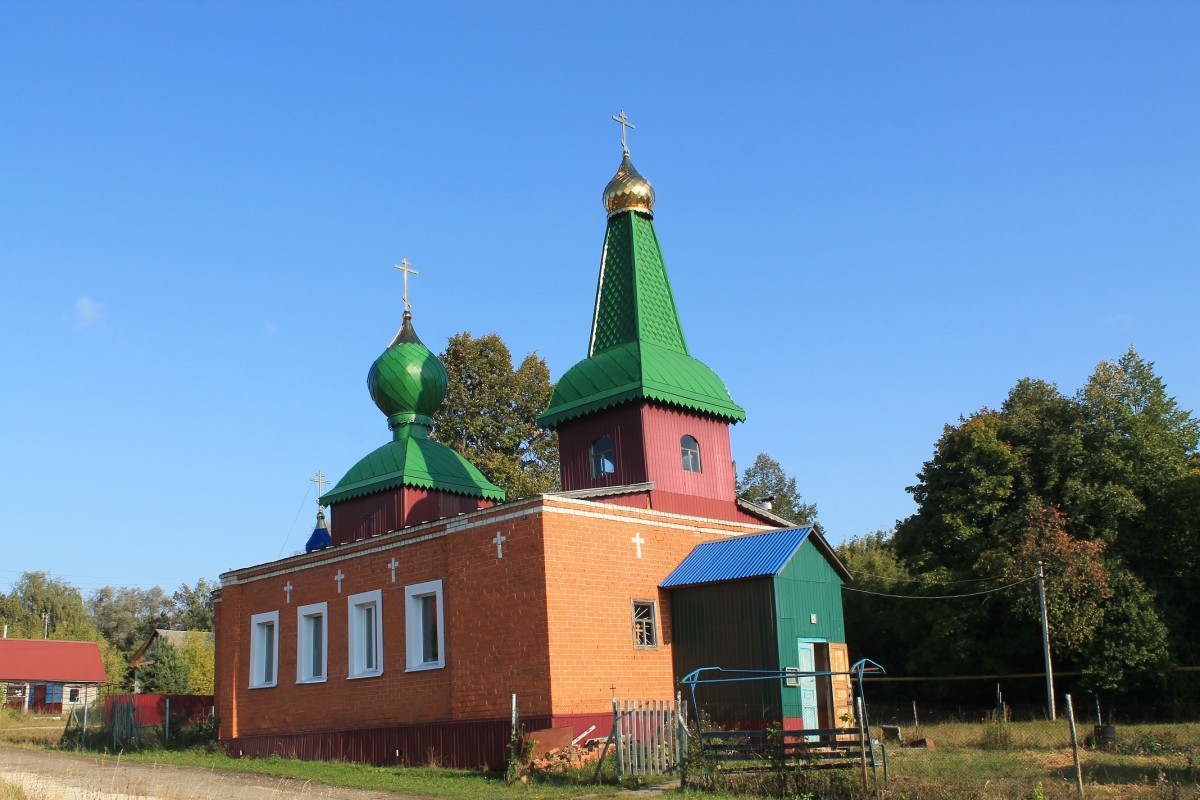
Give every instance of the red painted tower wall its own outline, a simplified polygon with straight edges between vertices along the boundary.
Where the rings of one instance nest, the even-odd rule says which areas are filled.
[[[330,535],[335,545],[364,539],[426,522],[455,516],[494,506],[493,501],[461,494],[404,486],[331,504]]]

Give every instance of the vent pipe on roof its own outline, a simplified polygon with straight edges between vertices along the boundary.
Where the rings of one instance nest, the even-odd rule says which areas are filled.
[[[758,498],[758,503],[760,507],[768,511],[772,511],[773,507],[774,497],[769,495]]]

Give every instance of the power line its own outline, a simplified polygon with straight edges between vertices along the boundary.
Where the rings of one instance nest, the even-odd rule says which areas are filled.
[[[1037,581],[1037,578],[1021,578],[1020,580],[992,589],[986,589],[962,595],[890,595],[881,591],[871,591],[864,589],[853,589],[844,585],[843,590],[848,591],[856,591],[861,595],[874,595],[878,597],[892,597],[896,600],[957,600],[961,597],[977,597],[981,595],[989,595],[1012,588],[1031,581]]]

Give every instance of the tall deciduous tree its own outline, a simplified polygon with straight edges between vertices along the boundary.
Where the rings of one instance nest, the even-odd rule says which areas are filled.
[[[172,626],[177,629],[191,631],[212,631],[214,627],[214,610],[211,594],[216,587],[214,583],[201,576],[192,588],[185,582],[172,595],[173,610],[172,617]]]
[[[95,624],[105,638],[127,654],[138,648],[154,628],[170,627],[175,608],[171,597],[159,586],[150,588],[105,586],[92,591],[88,599],[88,606]]]
[[[14,584],[5,602],[0,605],[0,622],[9,624],[9,635],[30,638],[72,639],[94,640],[96,632],[78,589],[65,581],[50,577],[45,571],[24,572]]]
[[[1200,610],[1196,596],[1198,491],[1197,450],[1200,425],[1169,396],[1152,366],[1131,349],[1115,362],[1102,362],[1082,389],[1065,398],[1052,384],[1028,379],[1018,382],[1000,410],[983,409],[947,428],[911,490],[919,511],[898,525],[895,551],[915,573],[943,575],[947,580],[980,579],[1002,573],[1015,577],[1032,576],[1039,558],[1047,563],[1052,642],[1067,662],[1083,670],[1093,688],[1117,686],[1123,669],[1162,668],[1169,634],[1177,658],[1196,657],[1200,638],[1186,620]],[[933,670],[1032,667],[1031,663],[1018,664],[1032,625],[1023,625],[1012,634],[1023,639],[1002,651],[984,645],[980,635],[1032,616],[1031,594],[1020,590],[986,597],[947,613],[927,615],[930,635],[912,654],[920,668]]]
[[[765,452],[759,454],[751,466],[744,470],[737,483],[736,490],[739,495],[753,502],[758,502],[767,497],[773,498],[773,513],[797,524],[818,524],[816,504],[804,503],[798,490],[796,479],[788,474],[779,463]]]
[[[537,428],[536,417],[548,404],[553,388],[545,361],[535,353],[529,354],[514,371],[508,346],[495,333],[477,337],[465,332],[453,335],[441,357],[450,378],[446,401],[434,418],[433,438],[454,449],[473,463],[491,480],[505,490],[510,500],[554,490],[559,482],[557,435]]]

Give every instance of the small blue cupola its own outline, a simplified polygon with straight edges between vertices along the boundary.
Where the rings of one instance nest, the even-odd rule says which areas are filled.
[[[305,552],[312,552],[318,550],[324,549],[332,545],[332,541],[330,533],[327,527],[323,508],[319,508],[317,516],[317,524],[312,533],[305,546]]]

